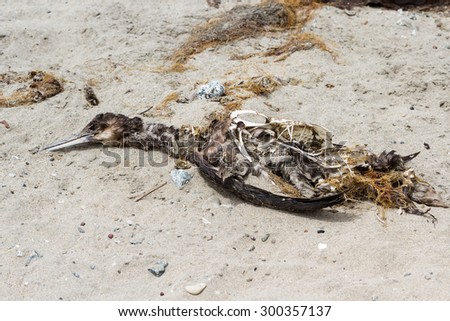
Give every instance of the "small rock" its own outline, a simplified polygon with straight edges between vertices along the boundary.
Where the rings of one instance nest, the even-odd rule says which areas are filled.
[[[78,231],[81,233],[85,233],[85,230],[83,228],[79,227],[78,226]]]
[[[200,283],[193,285],[189,285],[185,287],[185,289],[189,294],[194,295],[198,295],[203,292],[203,291],[207,286],[207,284],[205,283]]]
[[[252,245],[249,250],[249,252],[251,252],[255,250],[255,247],[256,246]]]
[[[38,258],[42,258],[43,256],[38,253],[37,251],[33,250],[30,254],[30,255],[25,265],[26,266],[28,266],[31,262],[33,260]]]
[[[162,276],[165,272],[165,268],[168,266],[168,262],[165,261],[165,260],[161,260],[156,262],[155,266],[152,267],[147,270],[152,273],[154,276],[158,277]]]
[[[404,277],[410,276],[412,274],[410,273],[406,273],[405,272]]]
[[[77,278],[81,277],[80,276],[80,274],[76,272],[71,273]]]
[[[108,233],[108,238],[111,239],[115,236],[111,233],[109,235]]]
[[[225,94],[225,89],[223,85],[218,81],[214,80],[209,83],[205,85],[202,85],[197,92],[197,96],[202,99],[209,99],[218,97],[226,95]]]
[[[22,251],[21,250],[17,250],[16,252],[16,256],[19,257],[23,257],[24,255]]]
[[[265,242],[269,239],[270,235],[268,232],[267,234],[266,234],[261,238],[262,242]]]
[[[184,170],[179,169],[175,169],[170,172],[170,176],[173,182],[174,182],[178,189],[182,189],[184,185],[185,185],[192,179],[193,175],[188,172]]]
[[[14,173],[9,173],[8,176],[13,178],[14,177],[17,175]]]
[[[326,232],[325,231],[323,228],[318,228],[317,231],[318,234],[322,234]]]
[[[424,142],[424,148],[428,150],[430,149],[430,145],[428,143]]]
[[[91,264],[90,267],[91,270],[93,270],[97,267],[93,264]]]

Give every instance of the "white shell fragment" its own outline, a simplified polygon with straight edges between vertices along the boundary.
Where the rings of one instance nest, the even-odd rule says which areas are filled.
[[[327,244],[323,243],[319,243],[318,245],[318,249],[321,250],[325,250],[327,248]]]
[[[194,295],[199,295],[207,286],[207,284],[205,283],[200,283],[193,285],[189,285],[185,287],[185,289],[189,294]]]

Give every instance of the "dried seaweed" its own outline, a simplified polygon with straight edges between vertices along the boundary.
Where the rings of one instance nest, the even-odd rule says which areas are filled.
[[[196,27],[187,41],[172,55],[173,69],[180,70],[190,57],[212,47],[239,39],[243,39],[257,36],[271,31],[284,30],[297,25],[297,18],[295,10],[293,6],[280,3],[268,3],[253,6],[247,5],[237,6],[230,10],[211,19],[207,22]]]
[[[438,207],[449,207],[442,200],[440,196],[431,185],[416,176],[413,169],[410,168],[406,170],[394,169],[386,171],[376,170],[372,168],[366,171],[360,171],[349,168],[342,172],[340,176],[327,178],[326,182],[336,190],[344,192],[348,200],[367,200],[373,202],[383,210],[390,208],[397,208],[401,209],[407,213],[419,215],[429,215],[434,221],[434,217],[426,210],[422,210],[417,207],[415,203]],[[353,160],[354,164],[359,160]],[[352,160],[351,156],[348,160]],[[368,156],[375,156],[371,154]]]
[[[151,108],[141,114],[147,117],[151,117],[158,116],[167,117],[172,115],[174,113],[168,107],[171,102],[176,101],[179,97],[179,93],[177,92],[171,92],[157,105],[153,108]]]
[[[20,75],[15,73],[5,74],[0,74],[0,84],[4,84],[7,86],[16,86],[25,83],[25,85],[13,90],[10,94],[5,94],[4,92],[0,92],[0,107],[14,107],[18,106],[29,105],[40,102],[57,94],[63,91],[63,87],[60,81],[56,79],[56,77],[50,73],[43,71],[33,71],[25,75]]]
[[[337,56],[335,52],[330,49],[318,36],[308,33],[302,33],[293,35],[283,44],[279,46],[270,48],[265,52],[261,54],[266,57],[271,56],[280,56],[275,61],[280,61],[284,60],[288,57],[295,52],[304,50],[308,50],[316,47],[326,52],[330,53],[334,60]]]
[[[241,109],[243,102],[247,99],[258,96],[267,96],[286,83],[280,79],[270,74],[252,77],[244,80],[225,83],[226,92],[226,96],[219,100],[220,104],[224,106],[227,111],[232,111]]]

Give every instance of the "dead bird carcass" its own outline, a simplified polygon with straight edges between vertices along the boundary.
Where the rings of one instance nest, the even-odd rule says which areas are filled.
[[[374,154],[365,147],[348,147],[332,143],[330,132],[321,126],[290,120],[273,118],[257,112],[247,110],[215,115],[208,126],[202,127],[183,126],[179,128],[159,123],[144,123],[140,117],[129,118],[123,115],[109,113],[97,115],[79,134],[69,139],[44,147],[43,150],[53,151],[83,144],[101,143],[110,145],[127,146],[145,149],[158,148],[172,156],[195,164],[206,179],[247,201],[254,204],[287,211],[300,212],[310,211],[342,203],[347,199],[369,200],[385,208],[400,208],[409,213],[423,215],[428,212],[419,209],[416,204],[446,207],[433,187],[415,175],[414,170],[406,165],[419,153],[402,156],[393,151]]]

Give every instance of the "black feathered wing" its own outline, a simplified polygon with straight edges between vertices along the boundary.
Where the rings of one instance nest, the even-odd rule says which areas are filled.
[[[217,169],[206,162],[201,160],[196,162],[197,166],[204,177],[227,191],[231,192],[247,202],[257,205],[292,212],[304,212],[317,210],[344,202],[345,198],[343,193],[339,193],[327,196],[315,198],[302,198],[290,197],[276,194],[246,183],[242,177],[238,175],[233,175],[223,179],[220,177]]]

